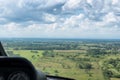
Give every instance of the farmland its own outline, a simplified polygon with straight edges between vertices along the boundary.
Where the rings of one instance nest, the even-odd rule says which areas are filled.
[[[3,43],[5,49],[9,56],[25,57],[26,58],[32,62],[35,65],[36,69],[40,70],[46,73],[46,74],[58,76],[73,78],[77,80],[119,80],[120,78],[120,40],[90,40],[84,39],[86,40],[76,39],[36,39],[32,38],[28,39],[24,39],[20,38],[21,39],[3,39],[1,40]]]

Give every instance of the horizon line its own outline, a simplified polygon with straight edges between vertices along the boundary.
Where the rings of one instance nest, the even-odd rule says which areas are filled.
[[[117,40],[115,39],[120,40],[120,38],[61,38],[49,37],[0,37],[0,39],[34,39],[32,38],[36,39],[34,38],[39,39],[102,39],[100,40],[104,39],[108,39]]]

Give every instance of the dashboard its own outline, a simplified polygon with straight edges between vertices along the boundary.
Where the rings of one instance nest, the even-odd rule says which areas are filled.
[[[33,66],[29,61],[24,58],[20,58],[6,57],[1,57],[0,60],[0,80],[37,80],[36,71]]]

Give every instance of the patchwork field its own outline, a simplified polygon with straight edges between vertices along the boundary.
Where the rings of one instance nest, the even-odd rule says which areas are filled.
[[[75,50],[57,50],[53,51],[54,55],[54,57],[50,56],[45,57],[44,55],[43,57],[43,52],[44,52],[43,50],[39,50],[35,51],[38,53],[34,53],[34,51],[28,50],[12,50],[14,55],[19,54],[19,56],[27,58],[28,60],[32,61],[32,62],[36,67],[37,69],[42,71],[46,73],[47,74],[61,76],[66,77],[73,78],[77,80],[81,79],[82,80],[104,80],[104,75],[103,77],[102,71],[99,65],[96,61],[91,61],[92,66],[93,64],[93,69],[90,70],[88,74],[86,71],[86,69],[81,69],[76,65],[81,62],[77,61],[75,61],[69,58],[65,58],[68,57],[84,58],[91,58],[88,56],[86,56],[82,53],[85,51]],[[81,61],[84,62],[90,62],[88,61]]]
[[[10,56],[24,57],[31,61],[37,69],[42,71],[46,74],[51,75],[64,77],[73,78],[77,80],[120,80],[120,40],[88,40],[70,39],[60,39],[62,40],[56,39],[18,39],[12,40],[8,39],[10,40],[5,40],[3,41],[4,45],[4,47],[9,55]]]

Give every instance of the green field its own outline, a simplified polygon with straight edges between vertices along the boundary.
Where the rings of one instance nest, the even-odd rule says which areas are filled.
[[[46,74],[49,75],[59,76],[64,77],[73,78],[77,80],[120,80],[120,40],[76,40],[78,39],[72,40],[68,40],[64,39],[60,40],[53,39],[55,40],[43,39],[34,39],[28,40],[30,39],[22,39],[20,40],[9,40],[4,42],[4,46],[6,50],[6,51],[9,55],[10,56],[24,57],[31,61],[36,68],[37,69],[42,71]]]
[[[82,80],[105,80],[103,75],[102,72],[102,71],[98,63],[95,60],[97,59],[93,59],[91,62],[92,66],[93,64],[93,69],[90,70],[89,73],[86,73],[85,69],[80,69],[77,67],[77,63],[79,62],[80,63],[79,61],[75,61],[77,62],[71,60],[71,59],[65,57],[73,56],[77,58],[90,58],[90,56],[85,56],[83,53],[86,51],[74,50],[57,50],[53,51],[55,55],[54,57],[44,57],[42,53],[44,52],[43,50],[39,50],[39,52],[37,49],[37,53],[34,53],[30,50],[12,50],[14,54],[18,54],[22,57],[26,57],[28,60],[32,61],[32,62],[36,67],[37,69],[42,71],[46,73],[47,74],[61,76],[66,77],[73,78],[77,80],[81,79]],[[75,55],[77,54],[78,56]]]
[[[101,68],[103,61],[104,61],[111,58],[115,59],[116,58],[120,58],[120,55],[105,55],[104,57],[98,58],[94,58],[90,56],[86,56],[85,53],[85,51],[75,50],[55,50],[52,52],[56,55],[53,57],[49,57],[51,56],[45,57],[43,55],[44,50],[37,50],[37,53],[35,53],[30,50],[12,50],[14,54],[18,54],[22,57],[24,57],[31,61],[35,65],[37,69],[42,71],[46,73],[47,74],[61,76],[66,77],[73,78],[77,80],[102,80],[106,80],[101,69]],[[79,62],[80,63],[79,61],[75,61],[77,62],[71,60],[71,59],[65,57],[69,57],[72,56],[76,58],[86,58],[90,59],[90,61],[93,67],[94,68],[90,70],[89,73],[86,73],[85,69],[80,69],[77,67],[77,63]],[[112,78],[109,80],[119,80],[119,78]],[[83,61],[86,62],[90,62],[88,61]]]

